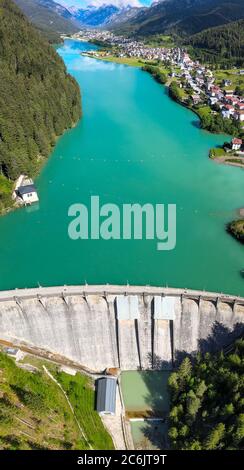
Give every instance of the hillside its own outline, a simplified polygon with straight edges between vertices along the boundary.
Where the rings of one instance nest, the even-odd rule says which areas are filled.
[[[224,449],[229,450],[244,449],[244,402],[243,398],[244,388],[243,376],[244,368],[244,340],[240,339],[227,351],[216,354],[207,353],[204,355],[198,354],[195,361],[191,362],[189,358],[184,359],[177,371],[172,373],[169,379],[169,386],[171,394],[171,405],[169,434],[171,441],[171,446],[176,449],[201,450],[217,450]]]
[[[243,0],[165,0],[154,4],[149,8],[144,8],[139,10],[138,14],[128,21],[123,22],[113,27],[118,31],[144,36],[159,33],[174,33],[178,35],[194,34],[210,27],[219,26],[237,20],[244,18],[244,4]]]
[[[33,373],[18,368],[10,358],[0,352],[0,449],[10,450],[19,449],[31,450],[38,449],[67,449],[78,448],[82,446],[80,439],[79,431],[68,405],[62,393],[56,385],[43,372]]]
[[[79,28],[72,16],[67,9],[58,4],[52,0],[14,0],[19,7],[22,11],[37,28],[41,31],[44,36],[52,42],[58,42],[60,38],[61,33],[67,34],[71,34],[77,32]]]
[[[59,371],[55,364],[29,356],[25,357],[18,365],[9,357],[0,351],[0,450],[62,450],[89,449],[90,445],[97,449],[112,449],[113,445],[111,437],[104,428],[101,420],[94,408],[95,394],[93,381],[84,375],[78,373],[74,376]],[[62,390],[43,369],[43,365],[62,386],[69,398],[75,413],[75,418]],[[75,419],[76,417],[82,431],[80,430]],[[25,367],[30,370],[26,370],[19,367]]]
[[[222,61],[225,66],[227,62],[242,66],[244,63],[244,20],[233,22],[226,25],[208,29],[194,35],[187,39],[186,44],[191,46],[194,48],[192,56],[194,56],[204,63],[208,62],[213,64],[216,62],[221,63]]]
[[[79,87],[73,78],[67,74],[64,63],[52,47],[47,44],[30,24],[14,3],[10,0],[0,0],[0,110],[0,172],[1,176],[0,187],[0,210],[10,202],[8,186],[4,178],[13,180],[22,173],[32,175],[36,174],[44,160],[49,155],[57,136],[61,135],[65,129],[70,128],[81,117],[81,103]]]
[[[132,7],[123,8],[109,18],[106,23],[106,29],[112,29],[116,24],[120,24],[121,22],[125,22],[129,21],[136,16],[139,12],[143,9],[139,7],[135,7],[131,6]]]

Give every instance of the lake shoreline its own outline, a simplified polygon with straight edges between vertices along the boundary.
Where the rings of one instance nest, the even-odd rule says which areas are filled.
[[[156,82],[160,84],[165,86],[168,92],[168,97],[170,98],[178,104],[193,112],[198,118],[200,123],[199,128],[214,135],[214,134],[218,135],[218,132],[213,132],[202,127],[202,118],[199,112],[191,106],[187,105],[184,101],[176,98],[171,92],[170,86],[173,80],[169,80],[169,75],[167,76],[167,80],[168,81],[164,82],[154,75],[150,69],[150,67],[144,67],[148,64],[139,64],[135,65],[125,58],[123,58],[123,61],[119,60],[120,58],[113,57],[109,57],[109,59],[105,57],[94,57],[90,54],[85,54],[89,57],[108,62],[122,63],[124,65],[140,67],[144,71],[150,74]],[[224,155],[220,157],[214,157],[212,153],[212,149],[210,149],[208,154],[208,158],[214,161],[218,164],[240,168],[244,169],[244,157],[242,164],[240,157],[237,156],[235,162],[235,157],[228,155]],[[229,222],[226,227],[227,232],[236,239],[243,244],[244,235],[237,234],[235,229],[236,225],[240,226],[243,219],[241,218],[237,220]]]
[[[240,167],[238,168],[244,169],[244,157],[242,157],[243,161],[243,163],[239,163],[234,161],[228,161],[228,156],[226,156],[221,157],[216,157],[214,158],[208,157],[215,162],[215,163],[224,165],[229,166]],[[236,157],[237,159],[238,161],[238,157]]]
[[[198,111],[198,110],[189,105],[183,101],[173,96],[170,92],[170,87],[172,80],[167,80],[165,83],[154,77],[153,73],[148,70],[142,68],[146,65],[148,65],[147,62],[143,62],[134,58],[129,58],[125,57],[121,58],[116,56],[108,56],[110,57],[102,56],[95,56],[89,53],[82,53],[80,54],[97,60],[106,62],[110,62],[140,68],[150,74],[154,79],[158,83],[165,86],[168,91],[168,96],[174,101],[178,104],[193,112],[199,119],[200,124],[199,128],[213,135],[219,135],[223,132],[214,132],[210,130],[202,128],[202,117]],[[228,156],[226,158],[220,159],[222,160],[217,162],[228,166],[235,166],[240,168],[244,168],[244,160],[243,164],[239,162],[227,162]],[[208,157],[212,160],[216,160],[217,159],[210,156],[211,149],[210,148]],[[234,138],[231,134],[229,138]],[[236,157],[237,160],[240,157]],[[169,75],[167,78],[169,79]]]
[[[80,56],[80,51],[92,49],[91,45],[68,40],[58,51],[65,61],[69,73],[75,77],[84,93],[83,102],[83,113],[85,117],[72,132],[68,132],[61,138],[36,182],[40,201],[39,207],[17,211],[0,220],[1,243],[0,262],[3,268],[0,278],[1,289],[42,285],[97,284],[167,285],[180,286],[243,294],[243,280],[240,275],[242,264],[242,249],[223,229],[224,223],[239,216],[233,208],[243,207],[242,193],[243,177],[237,170],[211,166],[205,157],[209,147],[223,143],[225,136],[214,136],[206,132],[199,132],[198,120],[192,114],[172,102],[165,91],[138,68],[92,61]],[[178,208],[177,215],[177,246],[171,253],[158,252],[154,241],[147,240],[143,233],[142,240],[113,241],[71,240],[67,231],[69,223],[68,208],[75,203],[84,203],[89,208],[90,197],[96,193],[105,203],[110,202],[119,206],[124,203],[176,204]],[[205,249],[209,257],[202,256]],[[191,254],[191,263],[189,263],[189,249]]]
[[[67,131],[71,130],[76,127],[83,116],[82,107],[81,109],[81,115],[77,121],[72,123],[70,127],[66,128],[62,133],[63,134],[57,135],[55,137],[55,144],[54,144],[50,153],[47,157],[40,155],[36,158],[39,163],[38,167],[36,170],[33,174],[27,175],[33,178],[38,177],[47,163],[51,155],[54,150],[56,145],[60,138],[62,138]],[[0,217],[4,216],[8,214],[24,207],[23,205],[17,204],[13,201],[14,202],[10,205],[3,207],[0,211]],[[15,181],[11,180],[11,182],[13,186],[11,191],[11,197],[14,190],[14,185]]]

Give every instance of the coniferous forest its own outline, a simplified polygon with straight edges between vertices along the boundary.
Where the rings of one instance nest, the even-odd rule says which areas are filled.
[[[244,62],[244,20],[240,20],[238,21],[232,22],[222,26],[208,29],[191,36],[190,38],[185,40],[186,44],[193,46],[191,50],[191,55],[204,63],[209,63],[213,65],[217,65],[224,68],[230,67],[234,65],[243,66]]]
[[[172,447],[178,449],[201,450],[228,449],[244,449],[244,400],[243,396],[244,388],[244,339],[238,339],[228,354],[222,352],[215,354],[208,353],[204,355],[198,354],[194,364],[188,357],[184,359],[177,371],[172,373],[169,379],[169,386],[171,394],[171,406],[169,435]]]
[[[48,156],[55,142],[56,137],[62,134],[64,130],[71,127],[81,117],[81,101],[79,88],[76,82],[66,71],[65,65],[52,46],[47,43],[27,20],[15,4],[10,0],[0,0],[0,211],[5,202],[8,185],[5,178],[12,180],[22,173],[33,175],[37,172],[44,158]]]

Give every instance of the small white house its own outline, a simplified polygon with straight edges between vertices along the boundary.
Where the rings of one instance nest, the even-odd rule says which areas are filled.
[[[208,101],[210,105],[213,105],[217,103],[218,102],[218,98],[215,96],[213,97],[209,97]]]
[[[221,112],[223,118],[228,119],[230,119],[231,114],[230,111],[224,108],[223,108]]]
[[[13,194],[13,199],[18,203],[26,205],[30,205],[31,204],[39,201],[38,195],[34,184],[32,179],[24,175],[20,175],[20,176],[16,182],[15,187]]]
[[[228,119],[232,116],[234,115],[235,111],[234,107],[230,105],[225,105],[221,112],[221,113],[223,117],[223,118],[227,118]]]
[[[32,185],[21,186],[17,189],[17,193],[18,197],[20,197],[25,205],[29,205],[35,202],[37,202],[39,201],[36,189],[33,183]]]

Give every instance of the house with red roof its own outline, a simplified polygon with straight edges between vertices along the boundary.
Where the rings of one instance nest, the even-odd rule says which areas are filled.
[[[240,110],[244,110],[244,103],[239,101],[236,105],[236,107]]]
[[[232,150],[240,150],[240,149],[242,145],[242,139],[237,138],[233,138],[231,142],[231,146]]]

